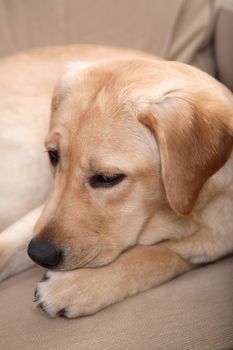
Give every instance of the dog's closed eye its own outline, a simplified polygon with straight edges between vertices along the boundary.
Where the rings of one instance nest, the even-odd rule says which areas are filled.
[[[89,183],[92,188],[105,188],[112,187],[120,183],[126,176],[127,175],[121,174],[113,174],[109,175],[103,174],[95,174],[97,175],[93,175],[89,180]]]

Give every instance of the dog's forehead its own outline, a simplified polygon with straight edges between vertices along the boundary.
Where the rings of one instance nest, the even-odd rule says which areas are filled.
[[[52,103],[51,124],[52,127],[60,124],[64,124],[74,132],[88,126],[93,128],[97,128],[101,125],[104,129],[111,128],[113,123],[116,125],[124,122],[122,118],[124,110],[120,100],[120,96],[122,91],[125,86],[121,81],[119,74],[116,70],[107,68],[103,65],[98,67],[87,64],[70,69],[62,78],[55,91]]]
[[[115,162],[119,162],[121,158],[128,159],[132,164],[132,157],[137,162],[141,163],[148,158],[149,153],[156,144],[146,128],[138,122],[136,115],[125,110],[124,104],[121,99],[122,93],[128,85],[126,83],[127,79],[126,75],[121,76],[122,72],[117,69],[108,69],[104,66],[98,66],[94,68],[87,66],[83,69],[73,72],[64,77],[59,86],[55,94],[55,103],[53,100],[53,105],[51,128],[55,129],[60,126],[65,127],[67,131],[66,135],[74,152],[81,154],[87,159],[91,158],[98,162],[102,158],[109,159],[110,163],[115,157]]]
[[[86,111],[90,109],[90,107],[97,99],[100,100],[101,96],[105,95],[111,80],[112,83],[114,77],[114,73],[100,66],[100,67],[86,63],[87,64],[73,65],[69,69],[63,76],[56,87],[52,103],[52,114],[56,114],[59,119],[64,117],[68,118],[69,113],[73,118],[73,113]],[[64,110],[66,111],[66,115],[64,115]]]
[[[133,172],[136,168],[145,167],[145,162],[152,166],[156,158],[154,154],[156,145],[154,138],[150,133],[134,116],[128,115],[119,107],[109,105],[104,107],[100,106],[97,100],[86,110],[78,111],[76,117],[72,122],[66,123],[64,118],[60,123],[57,122],[53,130],[59,130],[61,137],[60,146],[69,149],[77,166],[82,166],[83,169],[115,169],[125,169]]]
[[[103,118],[98,115],[87,118],[84,117],[84,122],[76,129],[76,133],[74,133],[70,143],[73,159],[78,159],[77,166],[81,166],[85,169],[97,172],[103,170],[122,171],[128,173],[133,173],[139,169],[143,169],[148,165],[153,166],[158,155],[158,148],[155,140],[148,130],[135,120],[130,119],[117,113],[108,117]]]
[[[88,159],[93,158],[97,162],[102,159],[107,163],[109,159],[109,165],[112,161],[118,163],[123,159],[122,158],[132,161],[132,157],[136,158],[134,153],[138,152],[141,157],[146,150],[147,146],[145,138],[146,132],[145,128],[140,124],[134,116],[125,114],[125,112],[111,100],[101,102],[97,99],[88,109],[81,113],[78,119],[78,122],[73,124],[73,127],[70,133],[71,146],[73,151],[83,155],[84,158]]]
[[[59,118],[68,118],[70,116],[73,121],[73,114],[78,111],[82,112],[90,110],[90,106],[98,102],[102,109],[110,108],[111,109],[115,106],[119,106],[120,96],[126,91],[138,90],[144,86],[146,81],[151,81],[151,73],[154,68],[154,62],[150,61],[125,59],[113,59],[90,64],[82,62],[71,66],[60,80],[55,91],[52,104],[52,117],[55,116]]]

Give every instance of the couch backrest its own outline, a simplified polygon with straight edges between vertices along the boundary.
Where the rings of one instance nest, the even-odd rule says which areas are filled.
[[[218,11],[217,1],[213,0],[106,0],[45,0],[41,1],[29,0],[0,0],[0,56],[9,54],[32,47],[77,43],[101,44],[127,47],[144,50],[170,60],[177,60],[195,65],[213,75],[217,75],[217,69],[213,46],[213,39]]]

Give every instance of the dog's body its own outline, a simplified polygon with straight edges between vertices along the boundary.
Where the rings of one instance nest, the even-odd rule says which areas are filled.
[[[38,303],[51,317],[60,314],[70,318],[93,313],[106,306],[177,276],[201,264],[216,260],[233,252],[233,99],[231,93],[214,79],[192,67],[178,63],[155,60],[148,58],[137,58],[112,59],[96,63],[76,64],[67,71],[56,88],[52,103],[50,131],[46,141],[55,180],[54,187],[41,214],[41,207],[34,210],[19,222],[4,231],[0,236],[1,257],[0,262],[0,279],[4,278],[32,264],[25,254],[25,248],[30,239],[35,236],[29,246],[29,253],[33,260],[52,270],[74,270],[58,272],[49,271],[44,282],[39,283],[36,292]],[[43,200],[52,182],[43,160],[37,165],[43,169],[38,182],[40,193],[33,193],[34,203],[27,204],[32,208]],[[49,96],[62,65],[58,65],[52,75],[48,74],[48,82],[42,105],[43,115],[47,114]],[[46,118],[38,121],[39,130],[30,142],[41,146],[48,122]],[[7,223],[7,211],[11,206],[12,197],[9,197],[9,204],[4,215]],[[33,234],[33,225],[40,215]],[[34,168],[35,180],[39,168]],[[35,108],[35,99],[30,108]],[[27,187],[28,198],[31,193]]]

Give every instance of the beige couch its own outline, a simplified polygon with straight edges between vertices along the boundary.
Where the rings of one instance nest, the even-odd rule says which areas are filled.
[[[223,260],[194,271],[164,285],[140,294],[108,308],[92,316],[70,321],[63,319],[50,320],[32,306],[34,286],[42,274],[39,268],[32,269],[7,280],[0,285],[0,350],[48,349],[103,350],[118,350],[122,349],[133,350],[221,350],[233,349],[233,258],[229,257]],[[41,1],[29,0],[0,0],[0,55],[2,56],[32,47],[50,45],[78,43],[103,44],[142,49],[165,58],[183,61],[197,66],[218,77],[228,86],[233,89],[233,71],[231,67],[233,60],[233,7],[232,0],[221,2],[210,0],[97,0],[46,0]]]

